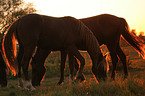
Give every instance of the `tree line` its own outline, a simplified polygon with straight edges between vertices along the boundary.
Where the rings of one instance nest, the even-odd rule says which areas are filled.
[[[0,37],[1,37],[0,39],[2,39],[2,38],[8,29],[9,27],[12,23],[13,22],[15,21],[22,16],[28,14],[35,12],[36,12],[36,9],[34,8],[32,3],[30,3],[26,4],[23,0],[0,0]]]

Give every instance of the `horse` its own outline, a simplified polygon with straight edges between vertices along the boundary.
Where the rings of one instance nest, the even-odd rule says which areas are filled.
[[[7,85],[7,70],[8,72],[7,67],[2,55],[2,51],[0,49],[0,84],[2,87],[6,87]]]
[[[145,56],[144,49],[144,44],[140,42],[141,40],[136,36],[132,33],[130,33],[129,26],[125,19],[120,17],[115,16],[110,14],[102,14],[100,15],[87,18],[80,19],[80,21],[84,23],[94,34],[98,41],[101,47],[103,44],[107,46],[108,50],[110,53],[113,67],[112,70],[111,75],[111,79],[115,80],[115,76],[117,65],[118,60],[119,58],[122,62],[124,71],[124,79],[128,77],[128,67],[126,63],[126,56],[122,50],[119,44],[120,42],[119,43],[122,34],[123,37],[127,42],[129,44],[143,57],[144,60],[144,54]],[[69,66],[71,65],[72,66],[73,64],[71,63],[74,63],[74,66],[76,69],[77,70],[78,70],[79,64],[78,64],[76,59],[72,57],[72,60],[70,60],[74,62],[69,62]],[[61,75],[61,77],[58,83],[58,84],[62,84],[60,83],[64,82],[64,75]],[[72,72],[70,72],[70,76],[74,77],[73,76],[73,67],[69,67]],[[61,65],[61,70],[64,70],[64,66],[66,65]],[[60,71],[63,72],[60,74],[64,74],[64,71]],[[61,63],[64,64],[66,63]],[[83,81],[83,76],[82,79]]]
[[[93,33],[81,22],[78,20],[74,18],[69,16],[65,17],[61,17],[59,18],[42,15],[36,14],[29,14],[27,15],[22,17],[12,24],[8,31],[3,40],[3,48],[4,55],[6,58],[6,60],[9,65],[8,65],[13,73],[16,74],[18,71],[19,85],[23,90],[25,88],[24,87],[21,76],[21,66],[22,68],[26,84],[26,87],[31,90],[35,90],[35,89],[31,83],[29,77],[28,72],[28,68],[30,60],[36,47],[38,47],[39,48],[37,52],[42,52],[43,50],[47,50],[47,56],[52,51],[63,51],[76,58],[81,62],[80,66],[75,79],[79,79],[81,76],[84,68],[85,62],[84,58],[81,55],[77,49],[86,48],[91,58],[93,63],[92,66],[92,71],[96,79],[97,78],[105,78],[107,77],[106,68],[106,62],[104,57],[103,56],[99,47],[99,44]],[[38,76],[40,76],[44,75],[46,70],[45,69],[44,65],[38,62],[37,64],[31,63],[32,65],[32,73],[34,73],[34,70],[40,69],[41,71],[37,72],[34,74],[32,74],[32,80],[34,80],[38,78]],[[17,40],[19,45],[19,49],[18,54],[16,59],[16,38]],[[35,54],[36,56],[37,58],[37,54]],[[43,57],[41,58],[39,59],[43,59]]]
[[[117,65],[118,60],[119,58],[122,62],[124,71],[124,79],[128,77],[128,67],[126,63],[126,56],[122,50],[119,44],[120,42],[121,34],[125,40],[138,52],[144,57],[144,44],[142,44],[137,36],[133,35],[135,34],[130,33],[129,26],[125,19],[121,17],[119,17],[109,14],[102,14],[100,15],[99,15],[87,18],[80,19],[80,21],[84,23],[94,34],[98,41],[100,46],[104,44],[106,45],[110,53],[113,67],[112,70],[111,75],[111,79],[115,80],[115,76]],[[59,81],[58,84],[62,84],[60,83],[64,82],[64,72],[66,56],[64,56],[68,53],[61,52],[61,61],[62,59],[60,67],[61,69],[61,76]],[[73,64],[77,71],[79,68],[79,66],[76,59],[74,57],[70,57],[69,55],[69,61],[70,74],[71,79],[73,76]],[[44,52],[43,54],[46,58],[47,53]],[[82,76],[81,80],[84,80],[84,76]],[[39,58],[42,54],[39,56],[38,56]],[[44,57],[43,60],[45,60]]]

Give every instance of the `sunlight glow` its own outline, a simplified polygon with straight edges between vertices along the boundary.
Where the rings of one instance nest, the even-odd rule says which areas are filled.
[[[122,17],[126,19],[131,29],[136,29],[137,32],[145,32],[145,26],[144,28],[145,22],[145,13],[144,9],[145,9],[144,3],[145,5],[145,0],[25,0],[26,4],[27,3],[29,2],[34,3],[35,7],[38,11],[37,13],[38,13],[51,16],[57,17],[68,16],[72,16],[78,18],[84,18],[93,16],[105,13],[112,14],[117,16]]]

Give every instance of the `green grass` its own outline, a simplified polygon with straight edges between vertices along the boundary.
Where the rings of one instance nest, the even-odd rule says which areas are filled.
[[[86,77],[86,81],[82,83],[70,84],[69,81],[68,77],[69,73],[68,65],[68,61],[66,62],[65,75],[65,82],[63,85],[59,86],[56,85],[59,80],[60,74],[60,67],[59,69],[60,61],[60,56],[59,52],[55,52],[50,54],[47,59],[45,64],[47,69],[47,72],[45,77],[41,85],[41,86],[36,87],[36,91],[31,92],[31,91],[26,90],[22,91],[18,86],[18,82],[17,77],[16,77],[9,75],[8,78],[8,87],[6,88],[1,88],[0,86],[0,96],[145,96],[145,60],[144,60],[140,57],[139,56],[135,50],[129,46],[125,47],[123,47],[123,49],[127,56],[128,56],[129,78],[125,80],[123,80],[123,69],[121,63],[118,64],[116,75],[116,80],[114,81],[110,80],[110,75],[111,71],[109,71],[109,75],[108,80],[104,81],[106,82],[101,82],[97,83],[93,77],[93,75],[91,73],[91,61],[89,58],[88,54],[85,52],[81,52],[81,54],[85,57],[86,61],[85,70],[84,68],[84,73]],[[103,49],[102,49],[105,54],[106,49],[104,47]],[[28,71],[31,72],[31,70]]]

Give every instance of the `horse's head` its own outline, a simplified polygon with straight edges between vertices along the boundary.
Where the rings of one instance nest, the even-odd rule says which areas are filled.
[[[3,67],[0,67],[0,84],[2,87],[6,87],[7,85],[7,68]]]
[[[41,58],[39,58],[39,56],[37,57],[37,55],[36,55],[36,57],[35,56],[32,58],[31,65],[32,65],[32,84],[33,86],[39,86],[41,84],[41,82],[44,79],[45,73],[46,72],[46,69],[44,65],[45,59],[41,59]],[[37,54],[37,53],[36,53]],[[43,56],[43,55],[42,56]]]
[[[92,71],[95,76],[96,77],[98,81],[103,80],[105,80],[107,77],[107,72],[108,72],[107,68],[107,64],[105,59],[106,58],[101,55],[99,58],[99,62],[93,62],[97,64],[93,64]]]

